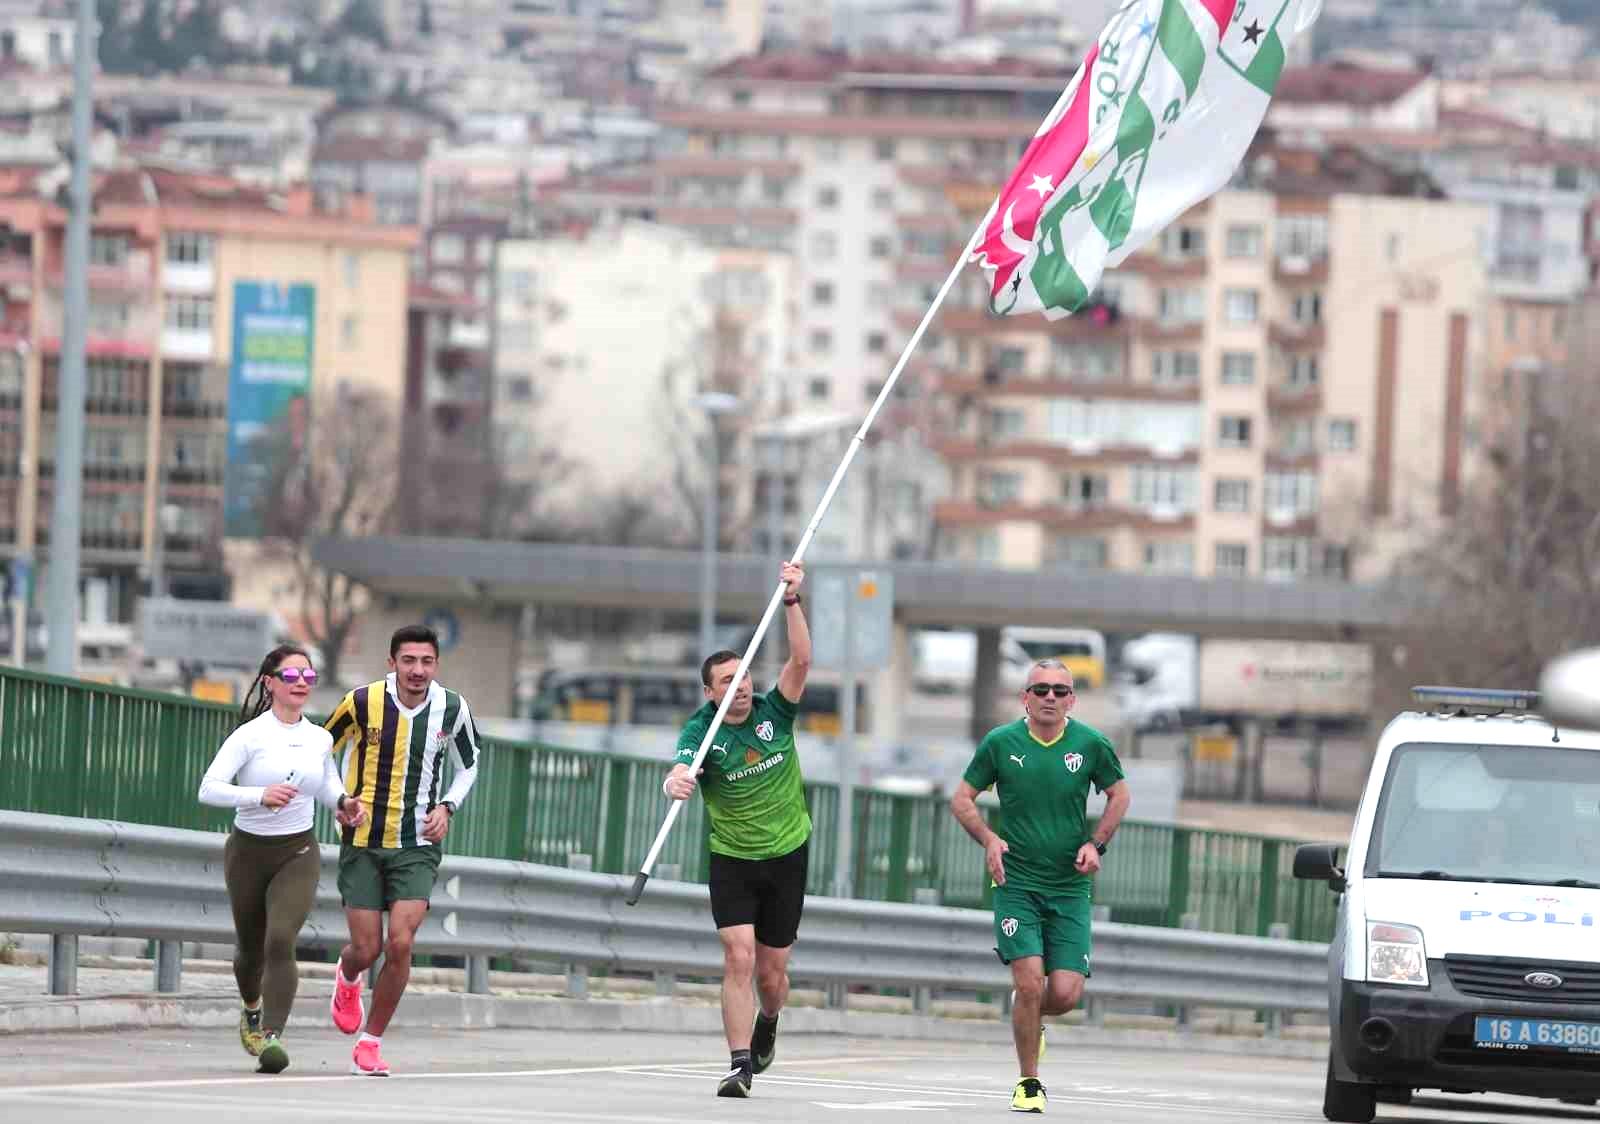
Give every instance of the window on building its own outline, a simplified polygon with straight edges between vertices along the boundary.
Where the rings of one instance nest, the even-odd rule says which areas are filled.
[[[1252,419],[1243,416],[1225,415],[1219,418],[1219,446],[1223,448],[1236,449],[1246,449],[1250,447],[1252,436]]]
[[[1248,352],[1226,352],[1222,354],[1221,371],[1221,382],[1225,385],[1244,386],[1251,385],[1255,382],[1256,354]]]
[[[1248,575],[1248,565],[1249,549],[1248,544],[1220,542],[1215,544],[1215,553],[1214,572],[1217,577],[1243,577]]]
[[[165,307],[167,327],[178,330],[191,331],[210,331],[212,327],[214,306],[213,298],[209,296],[184,295],[167,297]]]
[[[1224,292],[1224,318],[1229,324],[1244,325],[1257,323],[1259,316],[1259,293],[1252,289],[1229,288]]]
[[[818,137],[815,142],[815,150],[818,161],[829,162],[840,160],[843,155],[843,144],[840,138],[834,137]]]
[[[1284,472],[1268,472],[1264,478],[1264,509],[1269,518],[1301,518],[1315,514],[1318,508],[1318,480],[1314,473],[1307,471],[1288,471]]]
[[[1136,507],[1151,511],[1175,514],[1192,512],[1195,506],[1196,470],[1189,466],[1135,465],[1132,474],[1133,503]]]
[[[811,258],[817,261],[831,261],[838,253],[838,237],[836,233],[829,231],[818,231],[811,234],[809,248]]]
[[[358,288],[360,284],[360,254],[354,251],[346,251],[343,256],[343,279],[345,287],[352,289]]]
[[[1262,228],[1258,225],[1233,225],[1228,227],[1226,237],[1226,256],[1231,259],[1257,259],[1261,254],[1264,236]]]
[[[878,214],[886,214],[893,208],[895,201],[894,191],[890,188],[881,186],[873,189],[871,195],[871,205]]]
[[[212,263],[215,250],[215,237],[207,233],[174,231],[167,234],[165,240],[166,262],[176,265],[206,265]]]
[[[1327,449],[1331,452],[1352,452],[1357,450],[1357,424],[1353,419],[1341,418],[1333,418],[1328,421]]]
[[[869,240],[869,257],[880,260],[889,258],[893,252],[893,240],[885,236],[876,236]]]
[[[984,425],[984,435],[991,439],[1001,439],[1018,437],[1024,434],[1026,418],[1023,410],[996,408],[986,411]]]
[[[990,359],[989,370],[1005,376],[1021,376],[1025,371],[1027,351],[1023,348],[1014,346],[1000,346],[993,352]]]
[[[814,401],[825,401],[831,396],[831,380],[825,377],[812,377],[808,383],[808,397]]]
[[[1280,217],[1277,228],[1277,252],[1280,258],[1314,261],[1326,256],[1329,240],[1329,227],[1327,214],[1295,214]]]
[[[1198,381],[1200,373],[1200,355],[1195,351],[1157,351],[1152,353],[1151,379],[1154,384],[1166,386],[1182,386],[1193,385]]]
[[[1144,543],[1144,570],[1154,573],[1181,575],[1192,574],[1194,569],[1194,546],[1192,542],[1180,540],[1161,540]]]
[[[431,242],[432,260],[435,264],[459,264],[465,261],[466,247],[464,239],[457,234],[441,232],[434,235]]]
[[[1051,352],[1053,377],[1083,381],[1105,381],[1120,378],[1122,374],[1122,352],[1118,348],[1069,340],[1061,337],[1053,337]]]
[[[132,316],[130,304],[126,301],[97,299],[90,297],[87,320],[87,330],[92,335],[119,337],[127,332]],[[210,297],[204,299],[209,310]],[[167,306],[170,311],[173,304],[169,301]]]
[[[1320,291],[1309,291],[1296,294],[1291,303],[1291,316],[1294,322],[1301,325],[1315,325],[1322,321],[1322,295]]]
[[[1158,293],[1157,308],[1159,320],[1169,323],[1189,323],[1203,320],[1205,315],[1205,293],[1203,288],[1188,287],[1184,288],[1163,288]]]
[[[870,354],[882,354],[887,350],[888,342],[886,333],[874,331],[867,334],[865,340],[866,351]]]
[[[1316,452],[1316,429],[1314,420],[1310,418],[1294,418],[1283,422],[1277,428],[1277,444],[1279,452],[1286,456],[1304,456]]]
[[[809,341],[811,352],[818,354],[826,354],[831,352],[833,344],[832,332],[827,329],[818,328],[812,330],[809,335]]]
[[[1285,384],[1292,389],[1305,390],[1313,388],[1320,384],[1320,360],[1316,354],[1296,354],[1289,357],[1285,373]]]
[[[506,377],[502,383],[506,401],[514,403],[527,403],[533,401],[533,379],[528,374],[520,374]]]
[[[1020,473],[988,470],[981,473],[978,480],[978,498],[981,503],[992,506],[998,506],[1017,503],[1021,500],[1022,480]]]
[[[1343,545],[1320,542],[1309,537],[1291,536],[1266,536],[1262,543],[1262,573],[1266,578],[1278,580],[1290,580],[1304,577],[1346,579],[1349,573],[1349,550]]]
[[[113,234],[93,233],[90,237],[88,260],[89,264],[95,266],[121,266],[127,261],[130,248],[130,240],[126,234]]]
[[[817,281],[812,284],[812,303],[819,306],[831,305],[834,300],[835,288],[833,283],[828,281]]]
[[[1074,509],[1089,510],[1103,508],[1109,502],[1110,484],[1108,475],[1102,472],[1085,471],[1064,474],[1061,479],[1061,497],[1063,504]]]
[[[874,146],[874,156],[881,161],[889,161],[894,159],[896,154],[896,141],[886,138],[875,141]]]
[[[1214,486],[1214,507],[1217,513],[1245,514],[1250,511],[1251,480],[1245,478],[1223,477],[1216,480]]]
[[[341,318],[341,328],[340,333],[341,347],[347,350],[351,350],[360,347],[360,317],[355,314],[348,314]]]
[[[1160,252],[1163,257],[1177,259],[1204,258],[1206,251],[1206,233],[1203,228],[1191,226],[1178,226],[1165,228],[1160,235]]]
[[[816,198],[818,208],[829,209],[838,207],[840,195],[838,188],[830,185],[819,187]]]
[[[1104,538],[1075,534],[1057,534],[1050,542],[1050,560],[1055,566],[1086,570],[1101,570],[1107,568],[1109,557],[1108,544]]]

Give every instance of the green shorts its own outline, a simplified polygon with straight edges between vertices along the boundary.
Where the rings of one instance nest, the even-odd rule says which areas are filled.
[[[435,844],[403,848],[373,848],[357,847],[346,843],[341,846],[338,873],[338,885],[344,908],[386,911],[396,900],[429,900],[442,858],[442,849]]]
[[[1063,969],[1089,978],[1090,974],[1092,901],[1089,896],[1067,896],[1037,892],[1007,885],[993,887],[995,949],[1002,962],[1009,964],[1015,959],[1033,956],[1043,957],[1046,974]]]

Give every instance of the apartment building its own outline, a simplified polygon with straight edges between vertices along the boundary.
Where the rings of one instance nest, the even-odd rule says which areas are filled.
[[[230,370],[241,348],[235,332],[234,300],[290,286],[309,288],[309,315],[296,352],[316,387],[341,383],[399,396],[404,365],[406,274],[414,233],[373,223],[369,206],[331,214],[317,211],[307,190],[276,196],[221,176],[180,173],[151,165],[121,167],[96,176],[90,244],[86,429],[81,559],[86,577],[106,581],[113,619],[128,620],[159,545],[171,590],[195,597],[225,597],[229,582],[222,558],[224,471],[227,461]],[[63,307],[65,211],[55,200],[66,169],[0,170],[0,552],[48,561]]]
[[[1055,324],[997,318],[986,312],[983,278],[966,277],[936,323],[938,380],[957,408],[942,449],[952,469],[951,497],[936,507],[942,557],[970,562],[1077,572],[1108,569],[1223,577],[1371,577],[1382,573],[1413,535],[1454,511],[1460,493],[1467,386],[1481,356],[1487,286],[1480,248],[1491,218],[1487,208],[1442,200],[1414,176],[1395,174],[1352,149],[1294,150],[1266,141],[1248,159],[1236,182],[1171,225],[1152,246],[1106,276],[1093,307]]]
[[[720,390],[740,398],[738,414],[715,423],[722,436],[727,527],[736,525],[727,512],[748,510],[751,491],[735,467],[747,463],[744,431],[771,413],[772,378],[789,346],[784,312],[792,298],[789,262],[783,255],[704,246],[684,231],[643,221],[578,227],[549,237],[504,239],[498,246],[494,308],[494,428],[501,462],[512,476],[535,481],[548,471],[542,455],[557,451],[575,470],[544,490],[552,507],[582,519],[599,499],[632,488],[679,522],[697,517],[693,499],[705,478],[707,419],[692,403],[702,391]]]

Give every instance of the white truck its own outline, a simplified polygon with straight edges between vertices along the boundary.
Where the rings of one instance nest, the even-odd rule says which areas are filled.
[[[1306,721],[1335,729],[1365,720],[1371,704],[1373,667],[1371,648],[1360,644],[1264,640],[1202,639],[1180,634],[1152,633],[1127,641],[1122,652],[1116,694],[1123,719],[1138,729],[1168,729],[1248,718]]]

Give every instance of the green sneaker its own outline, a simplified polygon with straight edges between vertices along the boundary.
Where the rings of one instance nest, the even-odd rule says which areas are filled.
[[[289,1057],[286,1050],[277,1034],[269,1034],[265,1038],[259,1054],[257,1072],[272,1074],[280,1073],[289,1066]]]
[[[253,1057],[260,1055],[264,1040],[261,1030],[262,1009],[259,1005],[254,1009],[242,1008],[239,1023],[239,1035],[241,1043],[246,1053]]]

